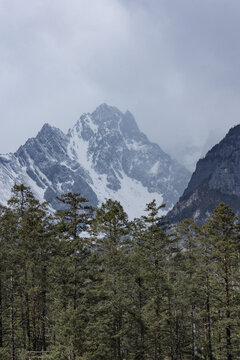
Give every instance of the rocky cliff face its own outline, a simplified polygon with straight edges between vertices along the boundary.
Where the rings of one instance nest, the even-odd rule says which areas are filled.
[[[30,139],[13,154],[0,156],[0,183],[2,191],[0,195],[0,201],[5,204],[10,195],[10,190],[14,182],[23,183],[30,187],[40,200],[47,200],[55,210],[58,206],[56,195],[67,192],[81,192],[95,207],[108,198],[119,200],[131,217],[138,216],[142,213],[146,203],[155,198],[159,202],[166,202],[168,209],[176,202],[186,185],[189,178],[189,172],[166,154],[157,144],[151,143],[145,135],[139,130],[135,120],[130,112],[122,113],[117,108],[102,104],[91,114],[83,114],[67,135],[58,129],[45,124],[41,130],[35,138]]]
[[[177,222],[185,218],[194,218],[200,223],[204,222],[215,208],[222,201],[229,205],[240,216],[240,124],[230,130],[224,139],[218,144],[213,147],[207,154],[205,158],[199,160],[197,164],[196,169],[192,176],[188,186],[182,196],[174,207],[168,214],[168,219],[172,222]]]

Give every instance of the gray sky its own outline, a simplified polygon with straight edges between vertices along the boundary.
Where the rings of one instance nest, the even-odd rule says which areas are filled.
[[[147,134],[151,140],[158,142],[163,149],[177,156],[185,146],[203,147],[220,139],[230,127],[240,122],[240,1],[236,0],[20,0],[0,0],[0,153],[14,151],[30,137],[35,136],[45,122],[60,128],[64,131],[71,127],[83,112],[91,112],[102,102],[119,107],[123,111],[129,109],[134,115],[141,130]]]

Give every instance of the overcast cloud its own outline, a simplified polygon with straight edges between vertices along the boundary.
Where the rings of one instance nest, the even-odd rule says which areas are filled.
[[[14,151],[30,137],[35,136],[45,122],[67,131],[83,112],[91,112],[102,102],[119,107],[121,111],[129,110],[133,113],[142,131],[172,154],[177,156],[185,146],[209,146],[222,137],[232,125],[240,124],[240,1],[232,0],[20,0],[0,0],[0,153]]]

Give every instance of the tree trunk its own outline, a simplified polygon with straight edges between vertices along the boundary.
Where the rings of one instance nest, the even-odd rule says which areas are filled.
[[[27,340],[27,346],[28,350],[31,350],[31,337],[30,324],[29,307],[29,299],[28,294],[29,293],[25,292],[25,314],[26,324]]]
[[[228,269],[226,266],[225,273],[225,284],[226,302],[227,306],[226,313],[227,322],[226,329],[226,342],[227,356],[227,360],[232,360],[231,345],[231,326],[229,322],[230,322],[231,315],[230,308],[230,303],[229,284],[229,280]]]
[[[206,303],[207,321],[207,338],[208,358],[209,360],[213,360],[212,344],[211,331],[211,323],[210,310],[210,306],[209,289],[209,280],[207,276],[207,280],[206,297]]]
[[[145,329],[144,322],[142,318],[142,310],[143,306],[142,293],[143,284],[142,286],[142,280],[140,277],[137,279],[137,283],[139,288],[138,301],[139,305],[139,314],[140,332],[140,338],[141,340],[139,352],[139,359],[143,359],[144,360],[145,356]]]
[[[2,307],[2,283],[0,278],[0,347],[3,347],[3,323],[2,318],[3,314]]]
[[[46,265],[43,266],[42,277],[42,305],[41,324],[41,337],[42,347],[41,345],[42,351],[46,351]]]
[[[22,331],[22,337],[23,347],[25,351],[26,349],[26,326],[25,322],[24,305],[24,299],[23,294],[19,295],[21,296],[21,321],[22,327],[21,325]]]
[[[14,289],[13,276],[11,273],[10,284],[10,323],[11,342],[11,360],[15,360],[15,316],[14,311],[15,313],[14,304]]]
[[[195,330],[194,326],[195,328],[194,317],[194,306],[192,306],[191,309],[191,338],[192,336],[191,344],[192,342],[191,347],[191,359],[194,360],[195,360]]]

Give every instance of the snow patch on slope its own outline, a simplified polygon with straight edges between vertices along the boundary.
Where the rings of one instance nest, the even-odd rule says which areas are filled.
[[[30,187],[33,193],[40,201],[44,202],[44,194],[45,190],[39,187],[36,183],[27,173],[27,166],[21,166],[17,158],[13,155],[8,155],[6,156],[1,156],[0,159],[3,164],[0,168],[0,184],[4,185],[0,192],[0,201],[3,205],[7,206],[7,201],[11,198],[12,194],[11,190],[15,183],[19,184],[23,183],[26,186]],[[34,168],[31,163],[32,170],[36,170]]]
[[[68,153],[69,157],[79,162],[88,173],[92,181],[90,185],[95,193],[97,193],[99,202],[101,203],[109,199],[120,201],[121,204],[131,220],[135,217],[139,217],[143,215],[146,204],[155,199],[159,205],[163,203],[163,196],[157,193],[149,193],[148,189],[145,187],[138,181],[128,177],[125,173],[121,172],[118,177],[122,187],[117,191],[112,190],[108,186],[107,176],[104,174],[100,174],[96,172],[93,166],[92,160],[88,153],[88,147],[89,143],[79,136],[79,128],[73,130],[70,135],[71,136],[68,148]],[[162,215],[167,212],[162,211]],[[136,150],[136,143],[134,147]]]
[[[91,172],[91,162],[88,155],[88,142],[79,137],[76,131],[76,129],[75,129],[71,132],[71,136],[69,144],[67,149],[68,155],[71,159],[76,160],[80,163],[83,168],[89,172]]]
[[[157,175],[159,168],[159,161],[157,161],[152,167],[149,172],[151,173],[149,174],[156,175]]]
[[[116,192],[112,192],[110,197],[114,200],[119,200],[131,220],[135,217],[139,217],[144,215],[144,211],[147,203],[148,203],[155,199],[158,205],[163,203],[163,196],[155,192],[156,193],[149,193],[146,187],[145,187],[139,182],[126,176],[124,176],[121,182],[121,189]],[[162,211],[161,215],[163,215],[167,212]]]
[[[87,114],[84,120],[88,125],[91,130],[95,133],[97,132],[98,128],[98,127],[92,120],[92,118],[88,115]]]

